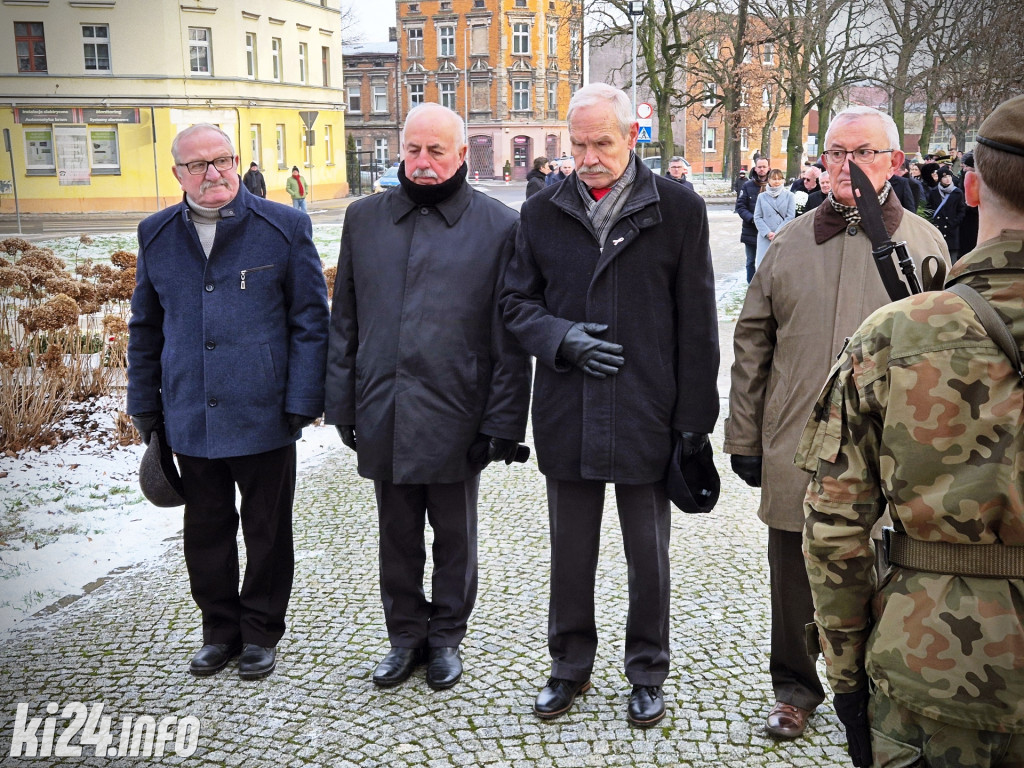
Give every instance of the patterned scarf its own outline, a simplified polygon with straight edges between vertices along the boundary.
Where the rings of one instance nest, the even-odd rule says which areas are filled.
[[[830,191],[827,198],[836,212],[843,216],[847,223],[852,225],[857,224],[861,221],[861,217],[856,205],[850,206],[841,203],[836,200],[832,191]],[[891,184],[887,179],[882,191],[877,198],[880,205],[884,205],[891,190]]]
[[[586,209],[593,234],[597,237],[600,247],[603,248],[607,235],[617,221],[619,213],[625,203],[636,175],[636,169],[634,161],[634,153],[631,151],[629,161],[621,177],[614,183],[609,192],[599,200],[595,200],[590,193],[590,188],[576,175],[577,187]]]

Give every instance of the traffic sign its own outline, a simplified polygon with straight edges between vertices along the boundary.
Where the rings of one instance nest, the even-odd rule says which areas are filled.
[[[651,128],[650,124],[645,126],[640,126],[638,135],[637,139],[637,143],[649,143],[652,141],[651,134]]]
[[[644,102],[638,104],[636,109],[637,115],[641,120],[650,119],[653,114],[653,108],[651,104]]]
[[[318,115],[318,111],[300,111],[300,115],[307,129],[311,129],[316,120]]]

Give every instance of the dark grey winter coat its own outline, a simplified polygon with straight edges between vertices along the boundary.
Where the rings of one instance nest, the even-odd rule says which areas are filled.
[[[541,473],[559,480],[587,479],[628,484],[650,483],[664,478],[672,446],[673,430],[711,433],[719,411],[717,377],[719,362],[718,330],[706,208],[702,198],[676,182],[657,176],[634,158],[637,173],[632,190],[602,249],[585,223],[587,217],[574,174],[563,183],[536,194],[523,204],[515,257],[507,272],[502,302],[506,324],[538,362],[533,400],[533,428]],[[582,321],[604,323],[610,327],[601,337],[624,346],[625,363],[617,375],[600,380],[556,358],[557,350],[571,324]]]
[[[517,220],[516,212],[466,184],[436,207],[415,205],[401,186],[353,203],[346,213],[332,307],[326,390],[326,422],[331,424],[356,426],[359,474],[371,479],[402,484],[448,483],[464,480],[482,468],[469,462],[467,452],[478,433],[518,441],[525,436],[531,374],[529,359],[502,324],[497,303],[500,280],[513,251]]]

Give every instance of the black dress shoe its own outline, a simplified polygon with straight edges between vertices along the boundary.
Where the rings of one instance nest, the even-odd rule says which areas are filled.
[[[372,677],[374,684],[380,687],[391,687],[399,684],[407,679],[415,668],[423,659],[423,651],[419,648],[407,648],[393,647],[375,669]]]
[[[192,675],[201,677],[213,675],[225,667],[231,658],[239,654],[241,647],[240,643],[232,644],[205,644],[191,659],[189,670]]]
[[[663,693],[661,686],[646,686],[634,685],[630,695],[627,713],[627,718],[631,724],[643,728],[652,726],[661,720],[666,712]]]
[[[463,668],[458,647],[430,647],[428,651],[428,661],[426,673],[426,679],[429,686],[435,690],[441,690],[449,688],[456,684],[462,676]]]
[[[240,678],[244,680],[253,680],[265,677],[275,670],[276,664],[276,647],[264,647],[246,643],[243,648],[239,661],[238,673]]]
[[[580,682],[551,677],[538,695],[534,705],[534,712],[540,719],[552,719],[559,716],[569,710],[573,703],[576,696],[585,692],[591,687],[590,681]]]

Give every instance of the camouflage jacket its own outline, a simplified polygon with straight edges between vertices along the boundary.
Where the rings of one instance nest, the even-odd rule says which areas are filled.
[[[970,544],[1024,545],[1024,385],[969,306],[955,294],[931,291],[886,306],[872,313],[849,341],[830,375],[800,442],[795,463],[813,474],[805,499],[804,553],[815,605],[815,617],[833,691],[842,693],[864,688],[869,677],[882,691],[911,710],[947,723],[971,728],[1024,733],[1024,580],[954,576],[894,567],[876,592],[872,527],[888,506],[896,527],[915,539]],[[946,283],[966,282],[996,307],[1020,346],[1024,338],[1024,231],[1005,231],[958,261]]]

